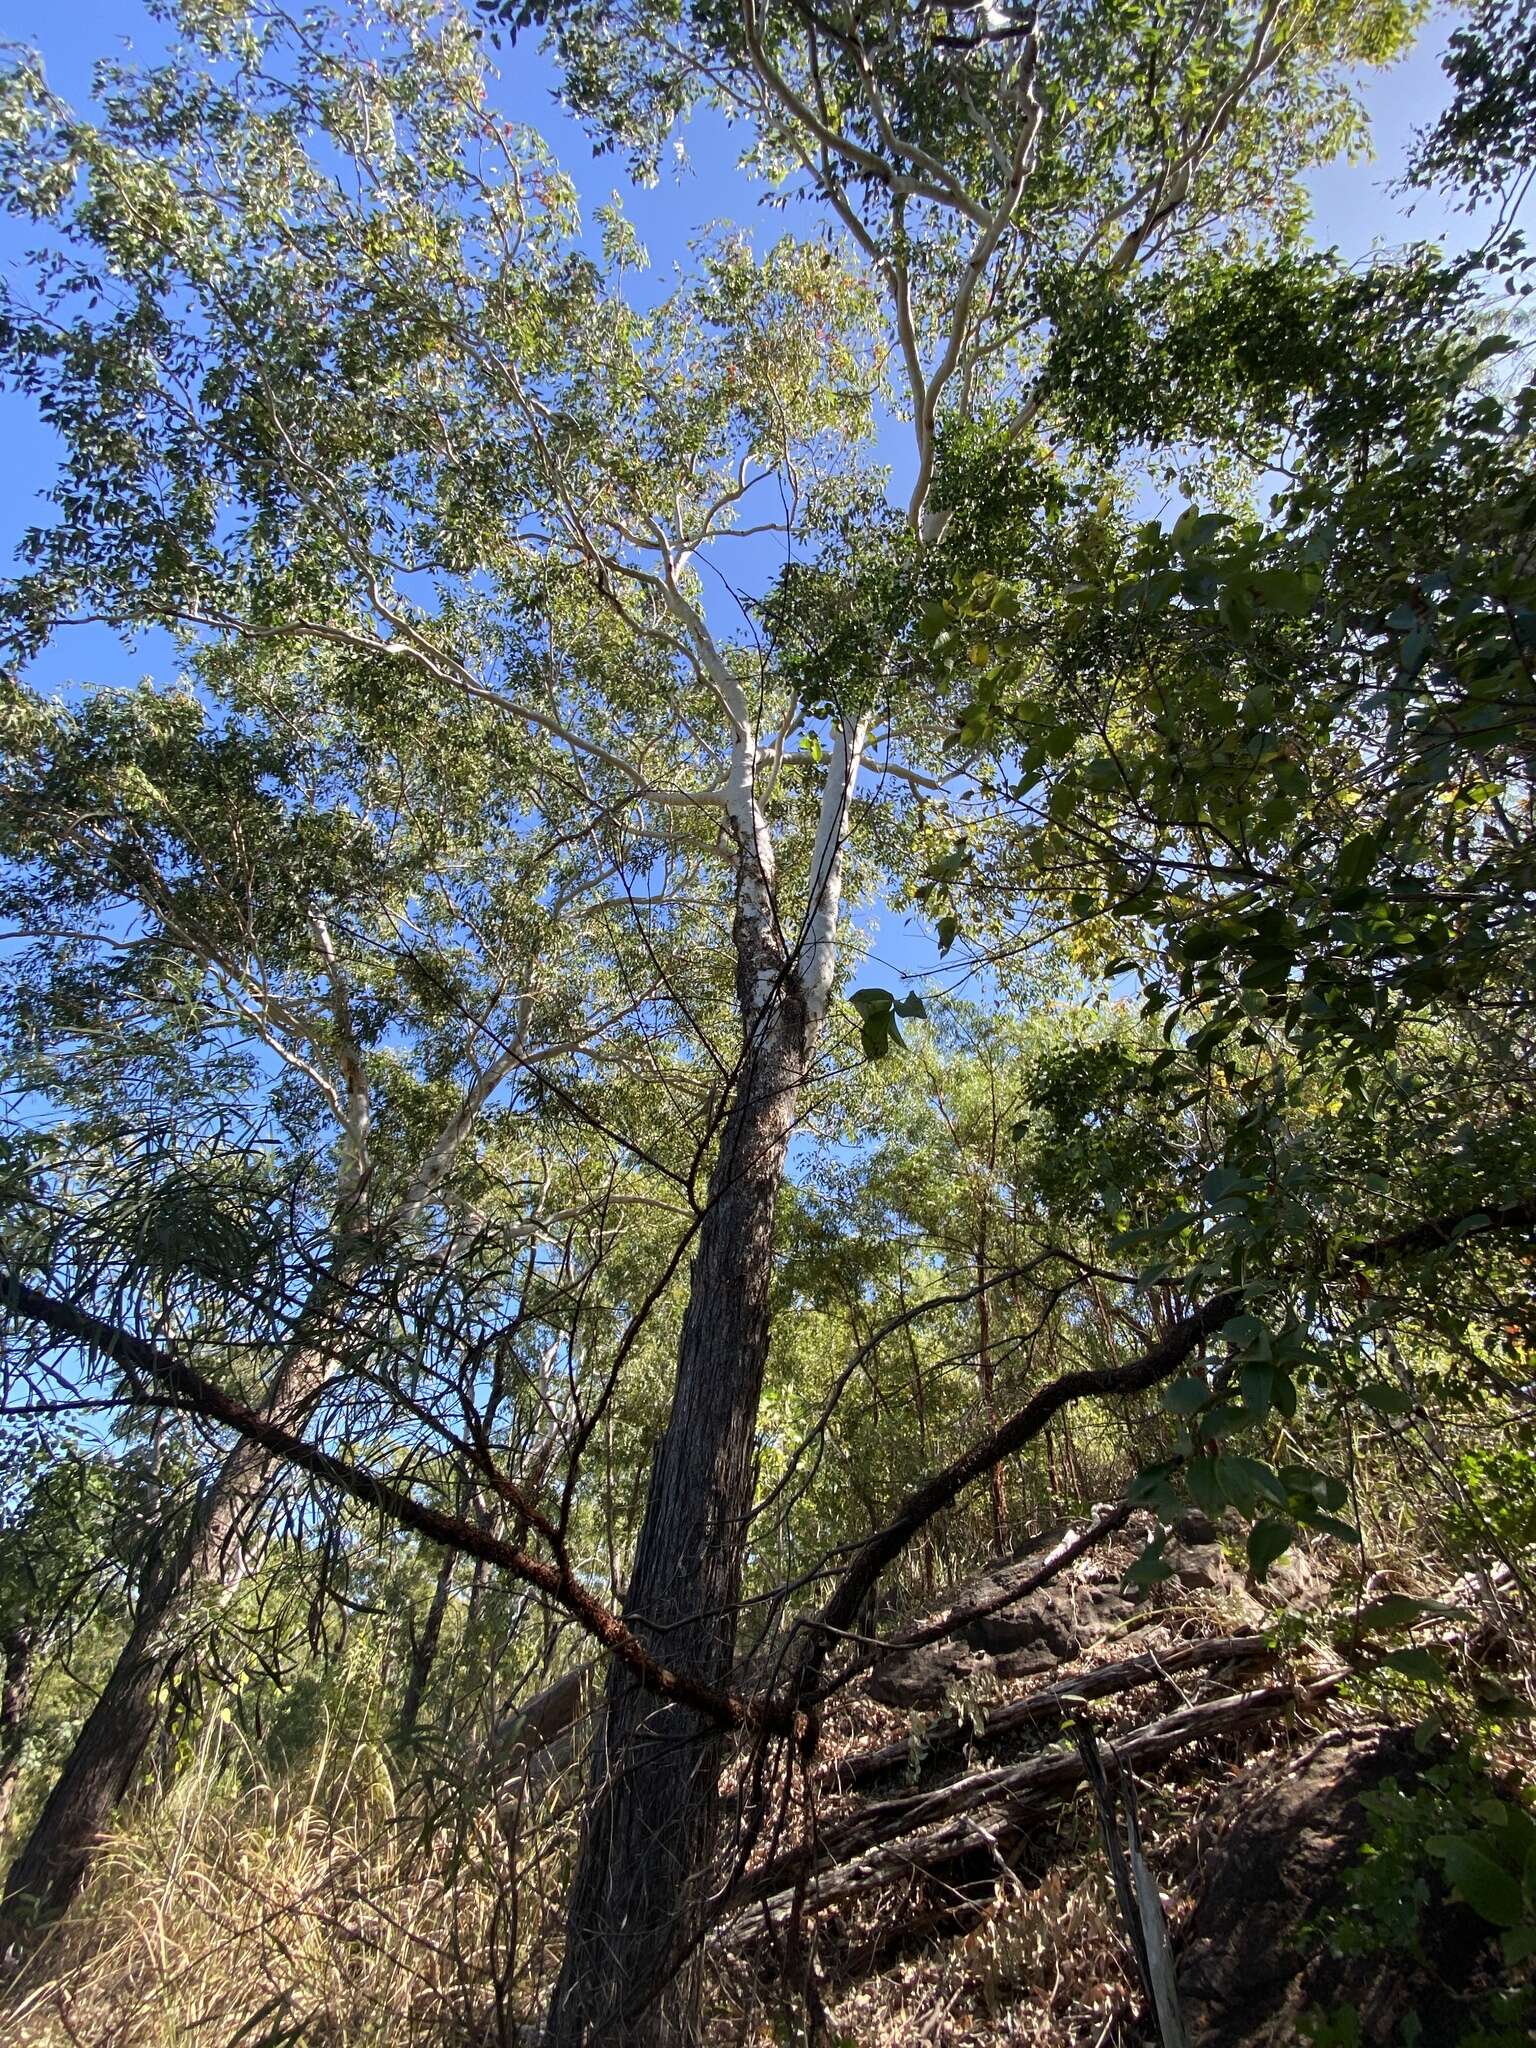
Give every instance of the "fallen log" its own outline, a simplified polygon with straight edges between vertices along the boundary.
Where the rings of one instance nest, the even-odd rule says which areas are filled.
[[[1083,1761],[1075,1748],[1062,1748],[1014,1765],[975,1772],[933,1791],[877,1802],[817,1839],[805,1910],[822,1912],[907,1880],[942,1878],[945,1868],[980,1853],[1004,1870],[1009,1852],[1033,1823],[1058,1809],[1084,1779]],[[1197,1741],[1238,1731],[1321,1702],[1332,1694],[1347,1674],[1341,1669],[1304,1685],[1276,1684],[1177,1711],[1101,1747],[1106,1777],[1113,1782],[1121,1771],[1144,1771]],[[711,1945],[741,1952],[777,1935],[794,1911],[809,1851],[802,1847],[745,1876],[732,1897],[733,1918],[716,1926]]]
[[[971,1719],[950,1715],[922,1732],[921,1752],[925,1759],[960,1746],[991,1746],[1022,1727],[1058,1721],[1067,1702],[1107,1697],[1194,1667],[1272,1661],[1274,1653],[1258,1633],[1247,1633],[1177,1645],[1062,1678],[1037,1693],[989,1712],[979,1729]],[[910,1764],[914,1746],[910,1737],[822,1764],[812,1778],[818,1789],[834,1793],[848,1791]]]
[[[935,1618],[912,1626],[879,1644],[867,1644],[822,1687],[819,1697],[826,1699],[888,1659],[957,1634],[974,1623],[1016,1605],[1048,1585],[1089,1550],[1125,1525],[1136,1510],[1128,1500],[1106,1508],[1094,1521],[1081,1530],[1068,1527],[1034,1572],[1002,1590],[977,1601],[954,1605]]]
[[[515,1704],[497,1721],[490,1734],[490,1752],[495,1767],[504,1774],[526,1766],[539,1754],[568,1734],[586,1711],[598,1668],[595,1661],[587,1660],[524,1701]]]

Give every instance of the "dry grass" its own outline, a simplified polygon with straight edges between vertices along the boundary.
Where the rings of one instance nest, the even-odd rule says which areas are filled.
[[[434,1814],[397,1809],[391,1773],[372,1744],[325,1745],[308,1774],[280,1779],[261,1771],[226,1728],[214,1727],[177,1781],[116,1831],[84,1896],[30,1957],[0,2009],[0,2035],[14,2048],[310,2048],[448,2048],[511,2041],[537,1990],[528,1966],[544,1915],[540,1857],[557,1847],[550,1830],[531,1831],[524,1802],[464,1802]]]
[[[938,2048],[1000,2048],[1000,2044],[1058,2044],[1105,2039],[1128,2010],[1129,1990],[1121,1929],[1108,1881],[1095,1864],[1073,1857],[1031,1886],[1009,1883],[969,1931],[858,1985],[831,2010],[834,2031],[852,2041],[874,2044],[923,2043]]]
[[[401,1803],[393,1764],[368,1740],[325,1741],[306,1772],[284,1776],[264,1767],[230,1727],[215,1725],[171,1786],[141,1803],[108,1843],[88,1892],[34,1954],[0,2007],[0,2040],[19,2048],[433,2048],[510,2048],[540,2009],[558,1944],[560,1902],[579,1787],[574,1774],[512,1800],[466,1782],[445,1790],[435,1811],[420,1790]],[[1002,2048],[1109,2048],[1136,2035],[1126,1949],[1091,1808],[1081,1795],[990,1897],[957,1913],[941,1891],[888,1896],[813,1920],[832,2037],[870,2048]],[[1176,1935],[1186,1915],[1222,1792],[1236,1774],[1273,1770],[1312,1730],[1302,1725],[1202,1746],[1141,1792],[1149,1859],[1169,1894]],[[740,2048],[796,2036],[800,2009],[754,1973],[744,1985],[723,1972],[712,2038]],[[1236,1592],[1180,1598],[1134,1630],[1137,1650],[1253,1621],[1252,1602]],[[829,1713],[825,1756],[876,1746],[912,1729],[909,1717],[850,1692]],[[1165,1688],[1148,1686],[1099,1703],[1094,1716],[1106,1739],[1172,1703]],[[1378,1700],[1335,1701],[1326,1719],[1416,1710],[1414,1699]],[[1372,1559],[1384,1581],[1435,1590],[1409,1560]],[[1086,1650],[1084,1667],[1125,1656],[1127,1642],[1109,1635]],[[969,1764],[961,1750],[934,1762],[934,1782]],[[997,1687],[998,1703],[1036,1686],[1029,1678]],[[1193,1673],[1175,1683],[1194,1692],[1213,1680]],[[821,1824],[847,1808],[847,1796],[827,1802]],[[795,1802],[782,1848],[799,1838]]]

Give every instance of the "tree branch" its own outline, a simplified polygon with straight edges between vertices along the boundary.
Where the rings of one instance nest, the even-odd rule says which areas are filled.
[[[161,1389],[173,1405],[231,1429],[268,1452],[440,1546],[484,1560],[548,1596],[634,1672],[642,1687],[658,1696],[690,1706],[719,1727],[740,1728],[754,1718],[749,1702],[701,1684],[655,1660],[618,1616],[587,1592],[564,1555],[555,1563],[546,1562],[480,1528],[420,1502],[400,1486],[323,1450],[232,1397],[186,1362],[83,1309],[30,1287],[14,1273],[0,1268],[0,1309],[38,1323],[72,1346],[84,1348]]]

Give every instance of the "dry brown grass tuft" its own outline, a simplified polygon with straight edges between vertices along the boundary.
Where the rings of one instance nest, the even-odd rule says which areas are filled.
[[[260,1771],[228,1729],[215,1726],[173,1785],[114,1832],[87,1892],[33,1952],[0,2008],[0,2035],[14,2048],[284,2048],[302,2042],[306,2048],[449,2048],[509,2041],[536,1992],[527,1966],[544,1916],[540,1856],[556,1849],[550,1830],[531,1830],[523,1801],[452,1802],[433,1812],[398,1808],[391,1773],[374,1745],[324,1746],[312,1771],[292,1779]]]
[[[1061,2044],[1108,2039],[1130,2008],[1120,1926],[1107,1878],[1074,1857],[1028,1887],[1014,1883],[1003,1888],[971,1930],[864,1982],[832,2009],[833,2033],[875,2048],[921,2043],[936,2048],[1014,2048],[1061,2048]]]

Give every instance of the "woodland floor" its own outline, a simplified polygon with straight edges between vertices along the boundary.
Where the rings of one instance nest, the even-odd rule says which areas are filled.
[[[813,1772],[771,1784],[760,1827],[745,1830],[745,1771],[726,1784],[745,1854],[710,1948],[717,1998],[711,2037],[720,2044],[808,2039],[806,2012],[820,2010],[826,2043],[1098,2047],[1154,2041],[1074,1729],[1086,1719],[1109,1781],[1131,1774],[1145,1850],[1182,1976],[1214,1857],[1257,1800],[1291,1781],[1343,1735],[1368,1743],[1424,1710],[1425,1698],[1340,1642],[1343,1606],[1386,1591],[1451,1592],[1380,1573],[1363,1589],[1332,1579],[1325,1559],[1302,1560],[1301,1604],[1285,1622],[1219,1546],[1198,1546],[1184,1573],[1121,1616],[1117,1582],[1140,1545],[1128,1533],[995,1619],[931,1646],[903,1705],[853,1688],[830,1708]],[[89,1890],[11,1985],[2,2033],[19,2048],[237,2048],[418,2043],[468,2048],[529,2038],[579,1792],[577,1764],[557,1747],[524,1763],[517,1786],[476,1814],[446,1796],[436,1814],[398,1796],[383,1758],[365,1744],[335,1745],[301,1782],[241,1777],[232,1737],[214,1731],[164,1796],[124,1822]],[[1229,1987],[1222,2010],[1190,2007],[1192,2043],[1334,2040],[1306,2010],[1233,2017]],[[1499,1662],[1499,1617],[1476,1607],[1454,1632],[1465,1659]],[[1055,1646],[990,1654],[974,1644],[987,1627],[1028,1636],[1032,1612]],[[950,1596],[956,1611],[1032,1573],[1028,1558]],[[510,1952],[519,1963],[498,1983],[484,1958]],[[1061,1623],[1076,1610],[1089,1638],[1072,1645]],[[1518,1733],[1503,1764],[1529,1774]],[[1039,1668],[1009,1677],[1010,1658]]]

